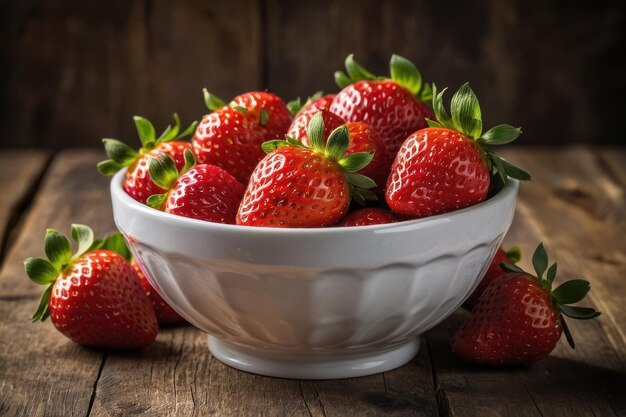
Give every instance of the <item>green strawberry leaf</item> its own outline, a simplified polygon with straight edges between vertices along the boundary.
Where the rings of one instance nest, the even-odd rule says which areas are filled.
[[[30,257],[24,260],[24,269],[29,278],[34,282],[38,284],[45,285],[54,282],[60,273],[60,271],[49,261],[42,258]]]
[[[547,274],[547,284],[550,289],[556,277],[557,273],[557,263],[555,263],[548,269]]]
[[[185,164],[180,172],[178,176],[182,175],[190,170],[190,169],[196,165],[196,161],[195,157],[193,153],[190,149],[185,149],[184,152],[184,156]]]
[[[147,119],[140,116],[134,116],[133,119],[135,123],[136,129],[143,147],[148,150],[154,148],[156,141],[156,134],[155,129],[152,123]]]
[[[161,159],[153,157],[148,160],[149,174],[152,180],[156,185],[165,190],[169,190],[174,182],[178,178],[179,174],[174,161],[169,155],[162,153],[160,155]]]
[[[116,232],[107,236],[103,239],[99,249],[108,250],[112,251],[117,253],[123,257],[130,263],[132,259],[132,255],[121,233]]]
[[[325,150],[325,155],[333,161],[340,161],[344,155],[348,148],[349,144],[349,133],[348,128],[344,125],[342,125],[333,130],[330,134],[328,138]],[[321,116],[321,112],[317,114]],[[310,135],[309,138],[310,141]]]
[[[99,172],[104,175],[109,176],[113,175],[117,172],[124,167],[124,166],[114,161],[109,159],[110,160],[105,160],[98,163],[97,166]]]
[[[62,271],[72,259],[72,251],[70,243],[66,237],[54,229],[48,229],[45,236],[44,245],[44,250],[48,258],[56,270]]]
[[[260,113],[260,117],[259,122],[261,126],[266,126],[269,121],[270,115],[268,111],[264,108],[263,108]]]
[[[505,271],[506,272],[511,272],[526,273],[521,268],[514,264],[501,262],[499,265],[501,269]]]
[[[501,162],[503,168],[507,175],[512,178],[523,181],[527,181],[532,179],[530,174],[524,170],[512,164],[501,158],[497,157]]]
[[[286,104],[287,108],[292,115],[294,116],[300,111],[303,106],[300,96],[295,99],[290,101]]]
[[[572,349],[575,349],[575,343],[565,319],[561,313],[559,316],[559,320],[563,329],[563,331],[566,336],[568,343]]]
[[[349,172],[345,173],[349,183],[355,187],[366,190],[374,188],[378,185],[370,178],[361,174]]]
[[[543,278],[543,275],[546,270],[548,266],[548,256],[543,244],[540,243],[533,254],[532,261],[533,266],[536,272],[537,276],[540,280]]]
[[[577,307],[573,306],[559,305],[560,311],[567,316],[576,319],[583,320],[587,320],[592,319],[601,315],[601,313],[592,308],[584,307]]]
[[[521,259],[521,250],[519,247],[515,246],[511,247],[505,251],[506,256],[507,256],[512,263],[518,263]]]
[[[413,95],[417,95],[421,90],[423,81],[420,72],[412,62],[405,58],[395,54],[393,54],[390,63],[390,71],[391,79],[410,91]]]
[[[196,131],[197,126],[198,122],[197,121],[193,121],[186,129],[175,137],[176,141],[187,137],[193,135]]]
[[[324,150],[324,122],[322,112],[317,112],[312,118],[307,128],[307,135],[310,147],[314,150],[323,154]]]
[[[502,124],[494,127],[490,129],[482,135],[479,139],[484,143],[492,145],[501,145],[509,143],[515,140],[522,132],[521,128],[516,128],[506,124]]]
[[[418,94],[417,93],[417,98],[424,103],[431,104],[433,99],[434,91],[434,83],[424,83],[421,88]]]
[[[451,117],[448,114],[443,103],[443,96],[448,87],[444,88],[441,92],[437,93],[436,87],[433,83],[433,99],[432,104],[433,110],[435,114],[436,120],[439,125],[438,127],[454,128]]]
[[[451,102],[451,111],[452,119],[455,129],[473,138],[479,138],[482,132],[482,122],[480,105],[476,96],[467,82],[453,95]]]
[[[585,298],[590,289],[590,285],[588,281],[579,279],[576,279],[565,282],[552,291],[552,296],[559,304],[571,304],[576,303]]]
[[[345,172],[349,173],[353,173],[358,171],[362,169],[369,164],[372,160],[374,156],[374,151],[370,151],[368,152],[357,152],[349,155],[339,161],[339,163],[342,167]]]
[[[435,121],[428,118],[425,119],[428,126],[428,127],[435,128],[442,128],[443,126],[439,123]]]
[[[162,193],[164,194],[156,194],[149,196],[147,200],[146,199],[146,204],[150,207],[157,210],[160,210],[167,199],[167,193]]]
[[[346,70],[352,82],[363,80],[374,80],[378,78],[368,71],[354,60],[354,54],[351,54],[346,57],[345,64]]]
[[[352,84],[353,83],[349,76],[344,73],[344,72],[340,71],[336,71],[334,74],[335,83],[336,83],[338,87],[342,89]]]
[[[80,224],[71,224],[71,235],[73,240],[78,243],[78,248],[71,260],[75,260],[79,258],[91,248],[95,239],[94,236],[93,230],[88,226]]]
[[[138,158],[139,154],[134,150],[127,145],[120,141],[115,139],[105,138],[101,140],[104,143],[105,151],[108,157],[120,166],[124,167],[130,165]]]
[[[272,141],[267,141],[262,144],[262,148],[264,152],[268,154],[283,146],[288,146],[289,144],[287,141],[283,140],[270,140]]]
[[[53,284],[50,284],[46,289],[42,295],[37,309],[32,318],[32,323],[39,321],[45,321],[49,316],[49,302],[51,295]]]
[[[214,111],[227,105],[226,104],[226,103],[218,97],[212,94],[205,88],[202,89],[203,93],[204,101],[206,106],[210,111]]]

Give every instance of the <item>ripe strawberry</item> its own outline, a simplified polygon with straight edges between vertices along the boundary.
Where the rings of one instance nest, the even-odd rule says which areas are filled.
[[[140,280],[140,282],[154,309],[159,325],[171,325],[175,324],[186,323],[185,319],[180,316],[170,305],[166,303],[163,299],[152,286],[146,277],[146,275],[137,262],[134,259],[131,264],[133,268]]]
[[[307,134],[311,147],[307,147],[297,140],[288,137],[285,141],[267,141],[263,146],[268,154],[258,165],[253,173],[237,215],[237,224],[251,226],[284,227],[321,227],[336,224],[348,211],[352,192],[362,199],[375,184],[368,178],[356,173],[372,160],[374,152],[360,152],[344,157],[349,144],[348,129],[344,126],[340,126],[331,133],[324,147],[324,124],[321,111],[312,118]]]
[[[393,223],[397,222],[398,218],[390,211],[382,208],[362,208],[356,210],[348,215],[340,222],[336,225],[341,227],[354,226],[363,226],[380,224]]]
[[[514,247],[505,252],[502,248],[498,249],[487,270],[484,276],[481,280],[479,284],[467,300],[465,302],[463,306],[471,310],[477,303],[481,295],[490,283],[506,275],[507,273],[500,265],[501,263],[514,264],[518,262],[521,258],[520,248]]]
[[[455,353],[462,358],[472,362],[492,364],[510,364],[525,363],[543,358],[551,352],[564,332],[571,347],[575,347],[574,342],[564,319],[563,315],[576,319],[592,319],[601,314],[591,308],[569,306],[582,300],[590,289],[589,282],[582,280],[570,280],[552,290],[552,284],[556,276],[557,268],[556,262],[548,269],[548,255],[541,243],[532,257],[537,276],[533,276],[512,265],[503,264],[511,273],[491,283],[482,294],[469,319],[453,337],[452,346]],[[547,268],[547,279],[541,278]]]
[[[287,103],[287,107],[295,119],[295,117],[299,115],[308,113],[312,116],[316,113],[322,110],[328,110],[336,95],[334,94],[323,95],[323,94],[320,90],[313,95],[309,97],[303,105],[299,97],[291,102]]]
[[[388,153],[393,157],[409,134],[419,129],[426,127],[426,118],[432,118],[433,114],[428,105],[432,97],[432,90],[429,84],[423,84],[421,76],[416,67],[408,60],[397,55],[393,55],[390,62],[391,79],[376,77],[354,61],[353,55],[348,55],[345,63],[347,75],[341,71],[335,72],[335,80],[342,89],[336,96],[331,105],[330,110],[349,122],[364,122],[369,124],[379,133]]]
[[[230,104],[232,107],[242,107],[248,110],[249,113],[258,120],[260,125],[264,131],[264,140],[270,140],[284,137],[290,125],[292,119],[292,115],[283,100],[276,95],[268,92],[255,91],[242,94],[234,98]]]
[[[72,236],[78,243],[77,253],[72,255],[70,244],[66,237],[54,230],[49,229],[46,234],[45,243],[45,250],[48,260],[40,258],[27,258],[24,263],[25,269],[29,277],[38,284],[47,285],[39,306],[33,317],[33,321],[43,321],[49,316],[57,329],[76,343],[91,346],[129,349],[146,347],[155,340],[158,329],[156,316],[151,304],[130,264],[118,253],[107,250],[91,249],[94,242],[92,230],[84,225],[72,225]]]
[[[153,195],[148,198],[147,204],[153,208],[177,215],[218,223],[234,224],[238,206],[243,196],[245,187],[226,171],[214,165],[205,164],[195,165],[196,162],[191,151],[185,151],[186,166],[179,172],[176,168],[171,158],[164,154],[161,159],[153,158],[149,160],[149,173],[154,182],[158,184],[161,189],[168,190],[164,193]]]
[[[517,138],[522,130],[506,125],[499,125],[482,134],[481,112],[478,101],[468,84],[464,84],[451,100],[451,118],[442,105],[442,97],[445,90],[436,96],[433,102],[437,121],[428,120],[430,127],[416,132],[409,136],[400,149],[392,166],[386,189],[386,199],[389,206],[393,211],[407,216],[422,217],[448,212],[470,206],[485,200],[491,184],[493,194],[511,177],[521,180],[529,180],[531,175],[497,156],[484,145],[498,145],[508,143]]]
[[[308,112],[304,112],[298,114],[294,119],[287,132],[287,136],[295,139],[301,142],[307,147],[309,144],[307,136],[307,129],[312,119],[318,112],[313,113]],[[342,118],[327,110],[318,111],[322,114],[324,125],[324,138],[328,138],[331,132],[338,127],[346,123]]]
[[[98,170],[105,175],[112,175],[124,167],[128,167],[123,186],[124,190],[135,200],[145,203],[148,197],[153,194],[163,192],[149,179],[147,159],[163,154],[170,155],[174,160],[177,167],[182,168],[184,161],[183,153],[185,149],[191,149],[191,144],[177,140],[191,135],[195,131],[196,122],[194,122],[180,134],[180,120],[178,115],[174,114],[175,123],[174,127],[168,126],[160,136],[156,139],[155,129],[150,121],[139,116],[134,116],[134,122],[143,147],[136,151],[119,140],[107,138],[103,139],[106,153],[110,159],[98,163]]]

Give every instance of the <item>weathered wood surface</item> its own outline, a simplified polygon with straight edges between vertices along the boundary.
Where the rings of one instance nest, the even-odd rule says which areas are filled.
[[[377,73],[386,74],[389,56],[396,51],[416,61],[426,80],[455,88],[469,80],[480,96],[486,126],[504,122],[523,126],[528,133],[524,143],[559,144],[578,142],[621,143],[621,99],[625,89],[623,50],[626,43],[626,9],[621,1],[595,2],[527,2],[522,0],[431,2],[404,0],[385,1],[367,0],[223,0],[201,1],[134,0],[107,2],[95,0],[4,0],[0,5],[0,121],[4,128],[0,146],[35,145],[58,149],[69,146],[98,146],[102,136],[135,138],[130,116],[137,113],[153,119],[160,127],[169,122],[172,111],[178,111],[185,120],[202,117],[204,110],[199,89],[206,86],[225,99],[246,90],[269,88],[289,99],[297,95],[305,96],[319,89],[334,90],[333,75],[348,53],[355,53],[358,59]]]
[[[438,416],[626,416],[625,318],[621,303],[626,291],[626,250],[624,206],[626,182],[626,151],[613,149],[596,151],[578,147],[563,149],[510,149],[502,154],[530,170],[536,179],[521,189],[517,215],[505,243],[521,245],[525,255],[522,265],[530,268],[530,254],[539,241],[543,241],[559,266],[561,279],[570,276],[585,277],[593,283],[590,303],[604,313],[596,322],[569,322],[578,346],[573,352],[563,340],[549,358],[526,367],[492,368],[469,365],[455,358],[449,348],[450,336],[468,313],[460,311],[426,334],[421,352],[410,364],[391,372],[363,378],[334,381],[297,381],[255,376],[226,367],[208,353],[205,334],[189,326],[162,329],[155,344],[136,354],[81,348],[61,336],[50,323],[30,325],[29,318],[36,306],[39,287],[30,283],[22,271],[21,260],[28,255],[42,255],[42,237],[47,226],[67,231],[71,222],[85,222],[103,234],[113,229],[106,178],[100,177],[93,166],[104,155],[99,151],[71,151],[55,155],[36,191],[22,184],[21,188],[34,196],[22,217],[14,222],[17,237],[6,256],[0,277],[0,415],[107,416],[137,415],[302,416]],[[43,169],[45,160],[34,154],[15,154],[10,159],[30,161]]]

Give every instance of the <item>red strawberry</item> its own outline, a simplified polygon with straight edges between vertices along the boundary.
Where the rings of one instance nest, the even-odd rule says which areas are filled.
[[[158,322],[161,325],[165,325],[185,323],[186,321],[168,304],[161,297],[152,286],[146,277],[145,273],[139,266],[137,262],[134,259],[131,264],[137,275],[146,294],[149,298],[155,311]]]
[[[410,61],[397,55],[392,56],[390,64],[391,79],[376,77],[354,61],[353,55],[349,55],[345,62],[347,74],[339,71],[335,73],[336,82],[342,89],[336,96],[329,110],[349,122],[363,122],[372,126],[380,135],[383,143],[391,157],[394,156],[408,135],[417,130],[426,127],[426,118],[432,118],[433,114],[426,103],[430,101],[433,93],[429,84],[423,84],[421,76],[417,69]]]
[[[322,91],[317,91],[314,95],[310,96],[304,104],[302,104],[299,97],[291,102],[287,103],[287,107],[294,117],[308,113],[312,116],[316,113],[322,110],[328,110],[336,95],[334,94],[322,95]]]
[[[77,343],[90,346],[131,349],[145,347],[155,340],[158,329],[157,320],[152,306],[140,283],[138,278],[130,264],[118,253],[106,250],[91,250],[94,239],[92,230],[86,226],[72,224],[72,236],[78,243],[78,251],[73,257],[68,239],[53,229],[47,231],[45,242],[45,251],[49,260],[38,258],[27,258],[24,263],[27,274],[34,282],[47,286],[37,310],[33,317],[33,321],[44,320],[49,316],[57,329],[63,334]]]
[[[362,208],[356,210],[345,217],[342,221],[337,224],[337,226],[347,227],[348,226],[363,226],[380,224],[393,223],[397,222],[398,218],[390,211],[382,208]]]
[[[312,119],[317,113],[304,112],[297,114],[287,132],[287,136],[301,141],[304,145],[308,146],[309,144],[307,136],[307,129]],[[328,110],[320,110],[324,123],[324,137],[327,138],[333,130],[346,123],[343,119]]]
[[[156,157],[161,154],[170,155],[174,160],[178,168],[182,168],[184,161],[183,153],[185,149],[191,149],[191,144],[187,142],[174,141],[192,134],[197,122],[192,123],[184,132],[180,133],[180,120],[177,114],[174,114],[175,123],[174,127],[168,126],[158,139],[156,138],[155,129],[151,122],[139,116],[134,117],[135,124],[143,147],[137,152],[116,139],[103,139],[105,150],[110,159],[98,163],[98,170],[105,175],[112,175],[123,167],[128,167],[123,188],[135,200],[145,203],[148,197],[153,194],[163,192],[149,179],[147,162],[150,157]]]
[[[342,218],[349,210],[351,191],[359,192],[359,186],[366,189],[374,186],[373,182],[366,177],[355,173],[371,161],[374,152],[360,152],[344,157],[349,143],[348,130],[344,125],[332,131],[324,147],[324,124],[322,114],[318,113],[312,118],[307,135],[311,145],[310,149],[297,140],[288,137],[286,141],[271,141],[264,144],[264,149],[269,153],[259,164],[253,173],[237,215],[237,224],[251,226],[284,227],[322,227],[334,224]],[[361,190],[359,195],[367,194],[367,190]]]
[[[249,113],[258,120],[265,133],[263,135],[265,140],[270,140],[284,137],[291,122],[292,116],[283,100],[276,95],[268,92],[255,91],[242,94],[236,97],[231,101],[230,106],[235,107],[242,107],[248,110]]]
[[[479,284],[464,304],[466,308],[471,309],[476,305],[481,295],[490,283],[506,275],[507,273],[500,265],[501,263],[512,264],[519,262],[520,258],[520,248],[514,247],[506,251],[506,252],[500,248],[498,249],[487,270],[484,276],[481,280]]]
[[[359,173],[373,179],[377,186],[374,190],[383,198],[383,191],[389,174],[392,161],[377,131],[367,124],[359,122],[350,122],[345,124],[349,132],[350,144],[346,156],[356,152],[365,152],[374,151],[374,157],[370,164],[364,167]]]
[[[533,276],[512,265],[506,265],[512,272],[490,284],[481,296],[470,317],[455,335],[452,341],[452,346],[455,353],[462,358],[472,362],[492,364],[511,364],[524,363],[540,359],[550,354],[564,331],[570,346],[575,347],[574,342],[564,319],[563,315],[576,319],[591,319],[601,314],[591,308],[569,306],[582,300],[588,292],[590,287],[588,282],[583,280],[570,280],[552,290],[552,283],[555,278],[557,269],[556,262],[548,270],[546,279],[541,278],[548,267],[548,257],[541,243],[533,256],[533,264],[536,270],[537,276]]]
[[[265,155],[261,147],[264,140],[263,132],[260,128],[257,120],[243,110],[225,106],[203,117],[192,140],[194,152],[200,164],[211,164],[225,169],[240,182],[247,183],[251,173],[258,162]]]
[[[165,155],[161,159],[153,158],[149,160],[149,170],[151,178],[163,189],[168,192],[149,197],[147,202],[151,207],[170,213],[186,217],[219,223],[234,224],[238,206],[243,196],[245,187],[226,171],[218,166],[206,164],[196,165],[192,152],[186,151],[185,156],[187,162],[184,168],[179,172],[171,159]]]
[[[400,149],[392,166],[386,189],[386,199],[389,206],[393,211],[407,216],[422,217],[443,213],[470,206],[485,200],[491,184],[492,192],[496,192],[510,177],[522,180],[531,179],[529,174],[495,155],[484,145],[497,145],[512,142],[522,131],[507,125],[499,125],[482,134],[482,125],[480,109],[477,98],[466,83],[453,97],[451,108],[452,118],[448,115],[442,104],[443,91],[434,99],[434,106],[438,121],[429,120],[430,128],[420,130],[409,136]]]

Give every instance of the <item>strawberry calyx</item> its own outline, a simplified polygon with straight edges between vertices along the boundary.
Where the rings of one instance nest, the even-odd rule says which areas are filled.
[[[104,175],[108,176],[112,175],[124,167],[130,166],[145,153],[153,149],[162,143],[181,139],[191,135],[195,132],[197,121],[192,122],[185,130],[181,132],[181,123],[180,118],[177,113],[174,113],[174,126],[169,125],[157,139],[154,125],[147,119],[137,115],[133,117],[136,129],[142,145],[138,152],[121,141],[116,139],[106,138],[102,139],[108,159],[97,163],[98,170]]]
[[[428,103],[432,100],[433,94],[432,84],[424,83],[421,74],[415,65],[409,60],[399,55],[393,54],[390,60],[390,78],[377,76],[368,71],[354,60],[354,55],[351,54],[346,57],[345,64],[346,72],[340,71],[336,71],[334,75],[336,84],[342,89],[359,81],[366,80],[378,81],[390,79],[409,91],[417,98],[421,101]]]
[[[196,165],[196,160],[193,154],[189,149],[185,149],[184,154],[185,164],[179,172],[174,161],[168,154],[161,154],[159,158],[151,157],[148,162],[149,175],[153,182],[162,189],[166,191],[165,193],[151,195],[146,202],[148,206],[160,210],[167,198],[168,194],[176,180]]]
[[[318,91],[311,95],[307,99],[303,104],[300,97],[297,97],[296,99],[289,101],[286,105],[290,113],[294,116],[304,107],[308,106],[314,101],[322,97],[323,95],[323,91]]]
[[[32,318],[33,322],[46,320],[50,313],[48,307],[48,303],[50,299],[52,288],[58,277],[69,270],[72,264],[86,253],[93,250],[97,249],[101,242],[94,240],[94,234],[92,229],[86,225],[76,224],[71,224],[71,237],[77,244],[77,249],[75,253],[72,253],[71,245],[68,239],[61,233],[53,229],[47,229],[44,242],[44,250],[47,259],[36,257],[30,257],[24,260],[24,267],[25,271],[31,280],[38,284],[47,286],[42,296],[38,307]]]
[[[515,265],[507,263],[501,263],[499,267],[508,272],[512,272],[523,273],[532,276],[541,287],[548,293],[553,304],[559,310],[559,319],[568,342],[571,347],[575,349],[575,343],[565,320],[564,316],[580,320],[588,320],[599,316],[601,313],[592,308],[576,306],[570,306],[581,301],[586,297],[590,289],[590,283],[582,279],[575,279],[566,281],[554,289],[551,288],[557,274],[557,263],[555,262],[548,269],[549,261],[548,255],[542,243],[540,243],[533,254],[532,262],[536,275],[533,276]],[[543,278],[545,272],[547,278]]]
[[[346,156],[345,154],[349,146],[349,132],[346,125],[342,125],[331,131],[324,145],[324,122],[321,110],[313,116],[307,128],[307,135],[310,146],[306,146],[300,141],[287,135],[284,140],[273,140],[262,143],[262,148],[266,153],[270,153],[283,146],[291,146],[311,150],[324,156],[337,164],[345,175],[349,185],[352,198],[360,204],[365,204],[366,201],[376,201],[377,197],[371,190],[378,185],[367,176],[357,173],[371,162],[374,156],[374,151],[352,153]]]
[[[531,179],[531,174],[501,158],[486,146],[491,145],[502,145],[514,141],[522,132],[521,128],[517,128],[503,123],[483,132],[482,116],[479,102],[469,83],[465,83],[453,96],[450,105],[450,115],[446,110],[443,103],[443,96],[447,88],[438,93],[435,85],[433,85],[433,108],[436,120],[427,119],[428,127],[445,128],[455,130],[474,140],[480,147],[483,154],[489,162],[492,184],[492,195],[494,187],[498,191],[507,181],[509,177],[524,181]]]

